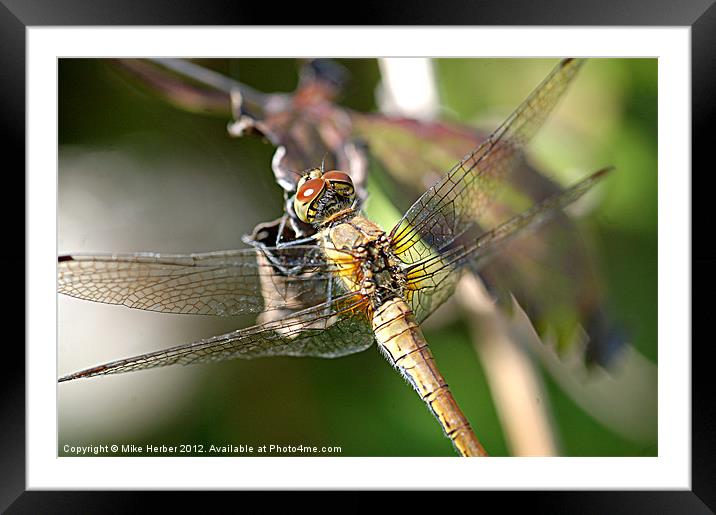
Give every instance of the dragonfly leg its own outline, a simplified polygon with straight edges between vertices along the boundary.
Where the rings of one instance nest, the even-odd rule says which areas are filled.
[[[275,245],[278,246],[281,244],[281,239],[286,223],[287,215],[285,215],[281,217],[281,221],[278,230],[276,238]]]
[[[285,248],[293,246],[302,245],[310,243],[316,243],[316,239],[315,235],[283,243],[277,243],[276,248]]]
[[[330,314],[331,310],[331,307],[333,299],[332,297],[333,293],[333,276],[331,273],[328,277],[327,296],[326,310],[326,314]]]

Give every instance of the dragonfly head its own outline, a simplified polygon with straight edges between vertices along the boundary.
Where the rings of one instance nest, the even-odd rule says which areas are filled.
[[[355,202],[356,194],[352,180],[349,175],[344,172],[335,170],[324,173],[321,169],[312,169],[302,177],[298,183],[297,190],[294,200],[294,211],[302,221],[313,224],[318,223],[335,213],[351,206]]]

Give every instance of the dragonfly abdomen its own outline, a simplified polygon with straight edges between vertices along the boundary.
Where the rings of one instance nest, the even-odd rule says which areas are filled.
[[[396,297],[380,305],[373,314],[372,324],[378,345],[388,360],[414,388],[439,422],[444,432],[462,456],[483,456],[487,455],[451,393],[437,366],[423,334],[410,308],[402,298]]]

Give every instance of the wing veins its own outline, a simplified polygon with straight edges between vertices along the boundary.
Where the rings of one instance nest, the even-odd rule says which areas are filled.
[[[435,241],[445,243],[455,240],[455,234],[433,234],[428,230],[438,225],[432,221],[436,218],[452,219],[452,227],[443,226],[445,230],[455,232],[463,225],[471,225],[494,197],[494,191],[485,191],[486,198],[484,202],[474,203],[466,196],[473,187],[475,181],[481,178],[488,180],[489,172],[502,169],[507,170],[515,164],[522,148],[541,126],[562,95],[584,60],[567,59],[561,61],[543,81],[503,123],[476,149],[469,153],[447,173],[445,177],[420,197],[390,232],[397,254],[407,253],[421,238],[426,238],[429,246]],[[502,149],[508,154],[489,160],[496,152]],[[494,176],[497,183],[503,174],[499,173]],[[478,174],[470,173],[477,167]],[[413,236],[419,236],[414,242]]]
[[[318,323],[328,323],[332,317],[340,317],[325,330],[329,331],[343,322],[353,323],[356,316],[365,323],[364,333],[346,332],[346,336],[364,338],[357,342],[339,342],[345,346],[332,356],[330,350],[305,354],[333,357],[362,350],[372,343],[372,331],[366,319],[355,312],[365,309],[367,300],[364,296],[354,293],[349,293],[336,298],[332,301],[319,304],[295,313],[286,319],[273,321],[198,341],[110,362],[61,377],[59,382],[81,378],[177,364],[190,364],[195,362],[218,361],[223,359],[260,357],[264,355],[272,355],[272,348],[289,345],[295,342],[296,350],[290,349],[284,352],[278,351],[280,355],[300,355],[313,338],[319,338],[324,335],[324,330],[311,329],[311,325]],[[259,347],[264,344],[268,345],[255,354],[251,354],[251,346]],[[242,347],[250,347],[245,353],[240,352]],[[307,336],[302,337],[302,332],[308,332]]]

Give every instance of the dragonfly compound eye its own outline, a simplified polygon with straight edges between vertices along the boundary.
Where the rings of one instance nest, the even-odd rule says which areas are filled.
[[[322,178],[314,178],[302,182],[296,194],[294,202],[294,209],[299,218],[303,221],[309,223],[314,223],[317,210],[317,204],[326,188],[326,181]]]
[[[335,170],[323,174],[322,178],[326,180],[337,193],[352,200],[355,195],[355,189],[352,180],[348,174]]]

